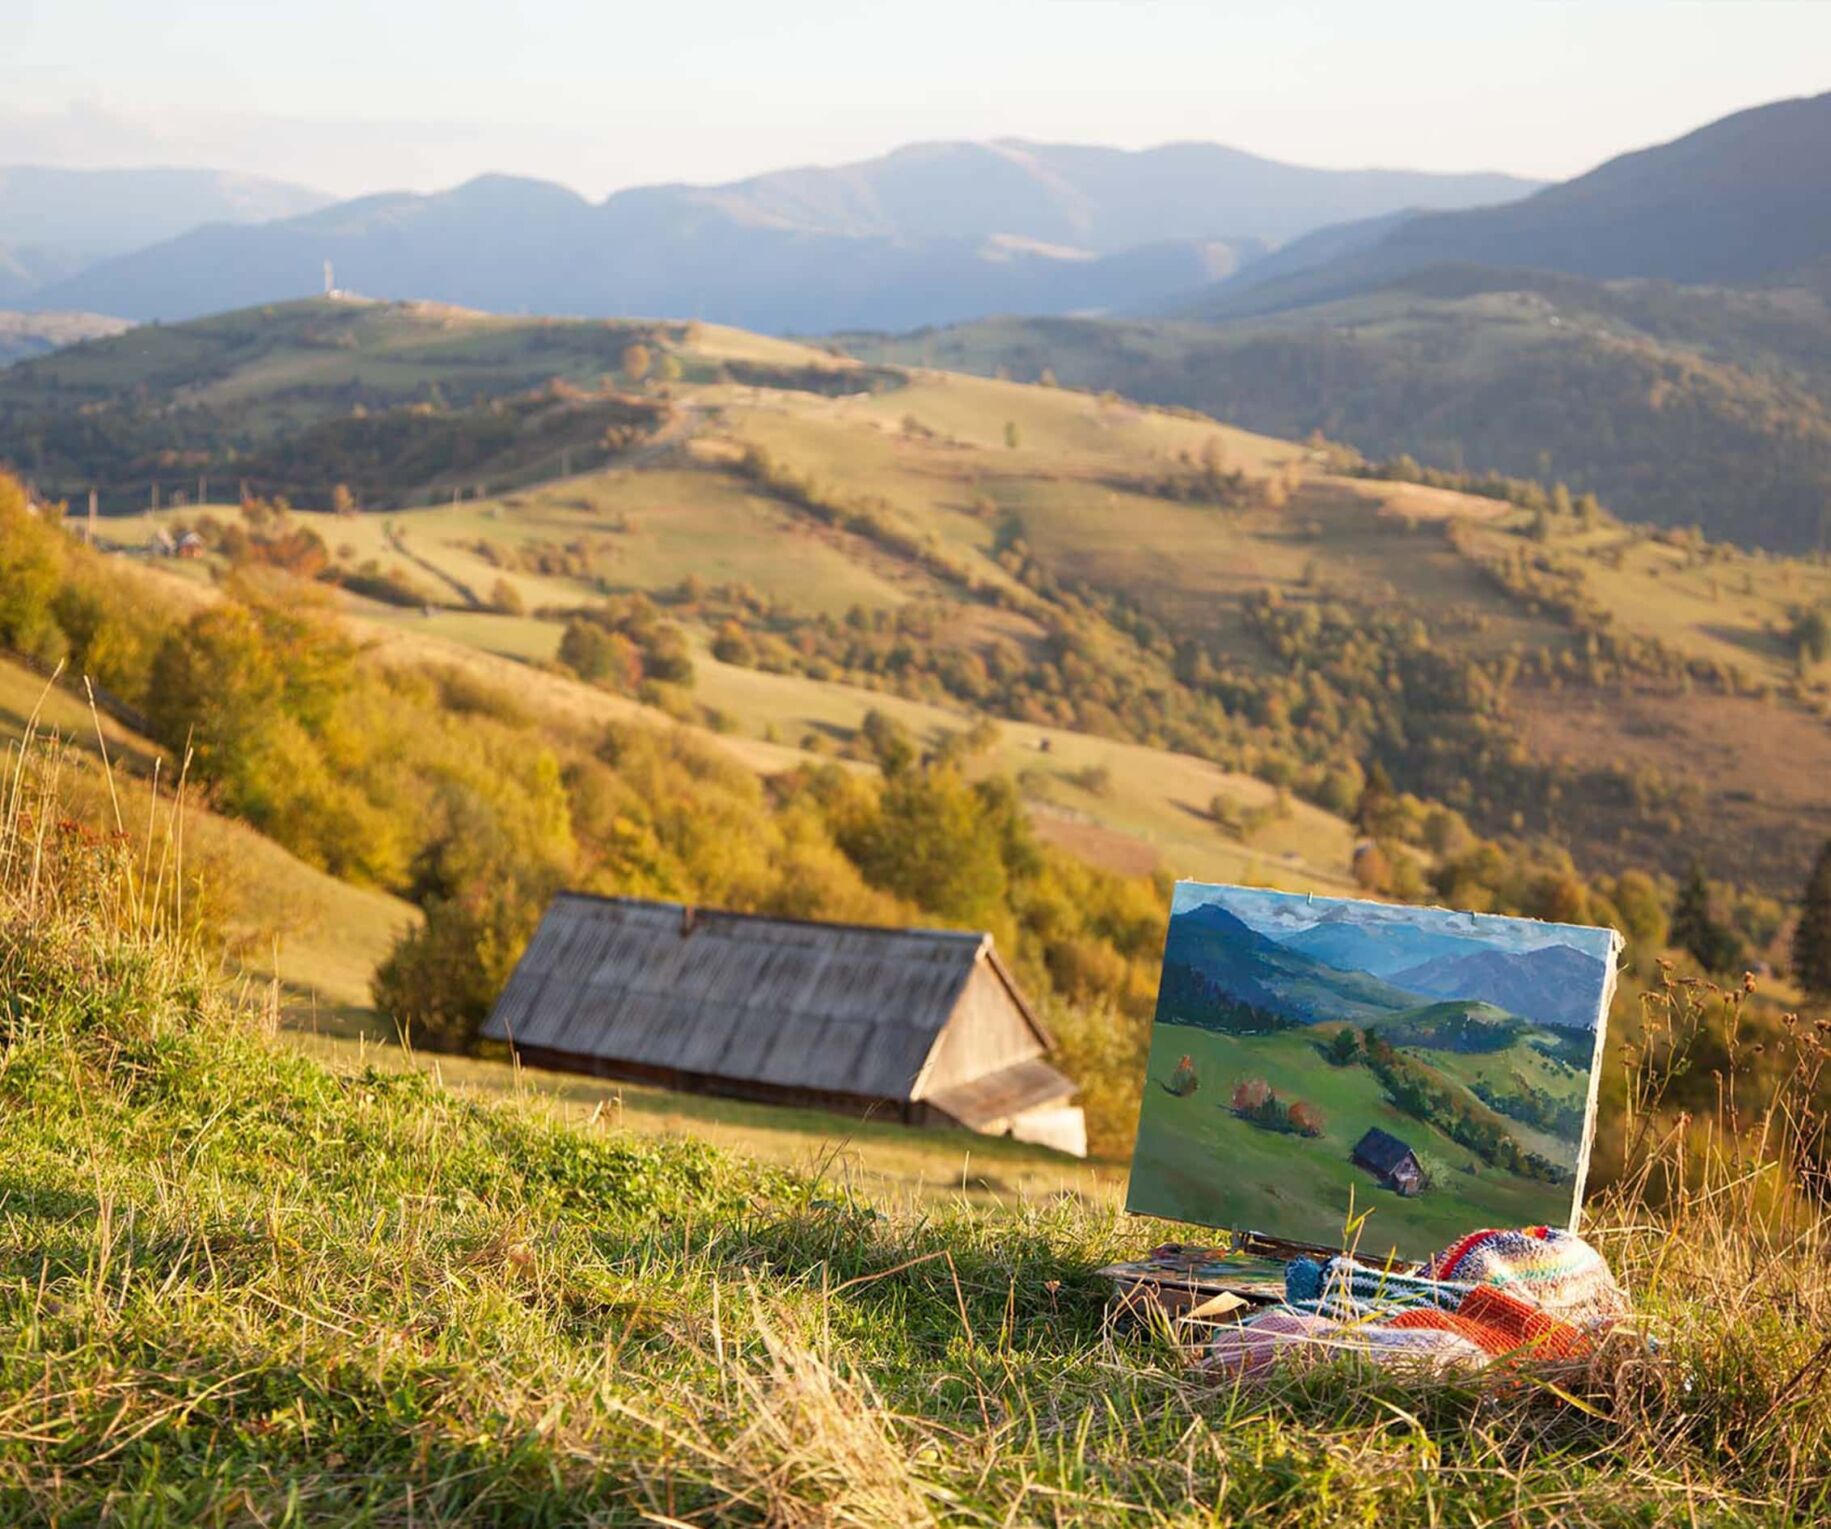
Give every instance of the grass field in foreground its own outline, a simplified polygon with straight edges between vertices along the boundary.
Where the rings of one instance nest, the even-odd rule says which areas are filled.
[[[1586,1373],[1437,1385],[1335,1365],[1243,1390],[1191,1373],[1168,1343],[1110,1323],[1098,1263],[1150,1244],[1163,1229],[1072,1198],[903,1208],[699,1143],[565,1124],[535,1101],[488,1101],[395,1068],[331,1069],[278,1043],[206,982],[187,953],[138,922],[119,885],[80,872],[41,883],[0,847],[0,1514],[7,1526],[751,1524],[794,1526],[1093,1524],[1323,1529],[1341,1524],[1810,1525],[1831,1509],[1831,1422],[1822,1403],[1822,1336],[1831,1326],[1824,1221],[1800,1205],[1776,1218],[1738,1163],[1676,1211],[1614,1205],[1594,1230],[1662,1347],[1620,1344]]]
[[[1125,1174],[1123,1165],[1077,1160],[1052,1151],[961,1129],[926,1129],[829,1113],[681,1093],[635,1084],[520,1067],[506,1061],[405,1052],[389,1040],[289,1029],[285,1043],[347,1075],[369,1068],[417,1070],[460,1092],[481,1099],[517,1099],[572,1125],[605,1126],[649,1138],[701,1140],[780,1167],[825,1176],[875,1203],[911,1208],[960,1200],[983,1204],[1069,1197],[1093,1205],[1114,1205]]]

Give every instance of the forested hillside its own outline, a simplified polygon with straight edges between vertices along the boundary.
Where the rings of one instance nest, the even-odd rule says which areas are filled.
[[[1831,307],[1820,289],[1734,292],[1643,282],[1601,283],[1512,269],[1437,266],[1322,304],[1214,323],[1148,320],[1008,319],[898,337],[847,335],[844,345],[861,358],[910,361],[1031,380],[1048,373],[1069,384],[1207,412],[1268,433],[1301,438],[1317,432],[1376,456],[1409,454],[1434,467],[1562,480],[1575,492],[1592,491],[1624,516],[1666,527],[1700,526],[1711,538],[1793,554],[1831,547]]]
[[[327,301],[134,332],[13,369],[0,398],[31,413],[49,487],[74,497],[68,532],[15,502],[0,579],[14,591],[0,643],[97,680],[213,800],[311,866],[394,895],[421,911],[377,973],[373,997],[428,1041],[465,1045],[552,889],[570,884],[799,914],[990,928],[1052,1005],[1084,1082],[1131,1073],[1094,1060],[1136,1045],[1151,999],[1168,874],[1341,890],[1620,925],[1645,959],[1662,947],[1695,858],[1707,871],[1681,939],[1725,971],[1752,960],[1785,969],[1789,911],[1827,824],[1824,621],[1831,571],[1622,524],[1592,499],[1520,479],[1431,484],[1415,463],[1369,463],[1106,396],[851,360],[707,326],[500,320],[443,308]],[[73,474],[83,449],[112,472],[105,509],[139,479],[162,508],[89,521]],[[1105,1142],[1126,1139],[1125,1098],[1096,1105]]]
[[[1585,175],[1491,207],[1369,218],[1315,231],[1204,287],[1099,320],[993,318],[939,333],[852,337],[855,354],[1063,381],[1205,412],[1289,438],[1317,431],[1376,457],[1407,453],[1437,469],[1534,477],[1596,494],[1623,516],[1667,527],[1699,526],[1712,538],[1794,554],[1831,548],[1831,287],[1831,95],[1741,111],[1668,143],[1616,157]]]

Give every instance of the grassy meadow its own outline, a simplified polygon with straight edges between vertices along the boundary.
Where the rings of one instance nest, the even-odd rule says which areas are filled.
[[[357,1055],[328,1064],[279,1042],[270,1012],[226,993],[186,940],[171,901],[140,876],[145,850],[63,829],[62,773],[34,749],[0,800],[0,1371],[0,1520],[24,1526],[231,1524],[1247,1524],[1296,1529],[1343,1522],[1807,1525],[1831,1511],[1831,1434],[1823,1391],[1831,1299],[1823,1212],[1796,1192],[1796,1094],[1775,1095],[1759,1147],[1732,1131],[1704,1175],[1654,1209],[1641,1195],[1665,1162],[1657,1134],[1636,1144],[1638,1167],[1588,1221],[1659,1347],[1624,1338],[1582,1373],[1424,1385],[1338,1363],[1240,1389],[1194,1371],[1170,1335],[1113,1323],[1095,1266],[1163,1235],[1098,1193],[876,1200],[843,1174],[771,1166],[694,1140],[641,1137],[603,1111],[581,1119],[532,1092],[492,1097]],[[1675,1041],[1715,997],[1676,987],[1661,1001]],[[1641,1073],[1635,1105],[1657,1102],[1657,1074]]]

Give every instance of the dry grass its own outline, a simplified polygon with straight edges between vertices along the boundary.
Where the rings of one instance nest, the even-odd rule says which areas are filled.
[[[1092,1266],[1159,1234],[1106,1205],[1051,1200],[886,1213],[813,1177],[767,1169],[688,1141],[652,1144],[511,1100],[487,1106],[411,1073],[335,1073],[272,1042],[270,1013],[229,1002],[199,969],[176,912],[177,847],[61,831],[57,754],[9,754],[0,828],[0,1395],[0,1520],[10,1524],[878,1524],[1817,1523],[1831,1507],[1831,1263],[1820,1201],[1822,1031],[1801,1019],[1782,1045],[1743,1037],[1738,996],[1676,983],[1656,993],[1634,1060],[1627,1124],[1634,1165],[1590,1228],[1628,1286],[1654,1345],[1623,1341],[1582,1376],[1512,1371],[1469,1385],[1422,1384],[1335,1363],[1255,1388],[1215,1384],[1154,1335],[1112,1326]],[[1670,1086],[1713,1045],[1723,1088],[1709,1119],[1674,1112]]]

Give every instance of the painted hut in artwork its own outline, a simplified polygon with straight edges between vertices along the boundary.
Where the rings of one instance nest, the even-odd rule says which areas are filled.
[[[556,896],[483,1029],[484,1036],[509,1043],[524,1063],[729,1097],[821,1108],[920,1125],[957,1125],[1085,1155],[1085,1128],[1072,1083],[1048,1062],[1052,1041],[985,934],[822,923],[701,909],[670,902],[567,893]]]
[[[1414,1150],[1403,1141],[1378,1128],[1370,1128],[1352,1149],[1351,1161],[1376,1175],[1382,1183],[1403,1195],[1414,1195],[1424,1186],[1424,1172]]]

